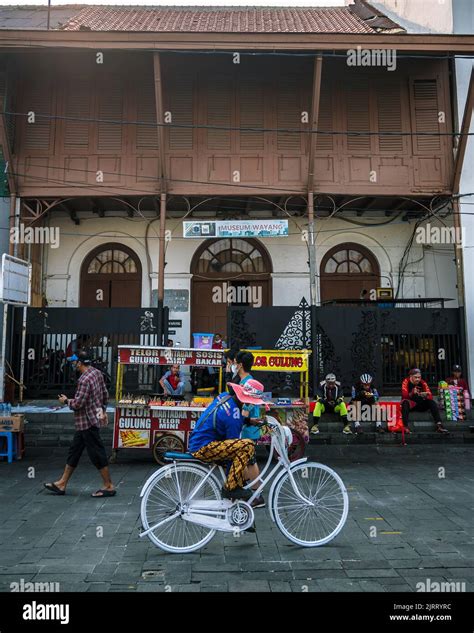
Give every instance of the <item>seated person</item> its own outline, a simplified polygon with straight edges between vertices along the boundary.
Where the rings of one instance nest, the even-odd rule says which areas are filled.
[[[401,406],[403,423],[405,428],[405,432],[410,433],[408,422],[410,412],[415,411],[422,412],[429,410],[436,424],[436,431],[445,434],[449,433],[442,425],[441,419],[438,406],[434,400],[432,393],[428,385],[422,378],[420,369],[414,368],[409,371],[409,376],[405,378],[402,384],[402,399]]]
[[[176,396],[183,396],[184,392],[184,379],[179,366],[180,365],[174,364],[164,375],[159,381],[164,391],[165,395]]]
[[[370,374],[366,373],[361,375],[359,380],[352,388],[351,404],[357,402],[361,402],[360,409],[362,413],[362,407],[375,405],[379,399],[379,394],[373,382],[373,378]],[[360,422],[357,418],[354,423],[356,433],[363,433]],[[376,419],[376,430],[381,433],[386,431],[382,428],[380,419]]]
[[[452,369],[452,375],[446,379],[446,384],[459,387],[464,391],[468,391],[470,393],[468,382],[462,377],[462,369],[460,365],[454,365]]]
[[[223,498],[233,499],[249,499],[252,495],[252,491],[244,489],[245,481],[244,473],[248,463],[255,453],[255,443],[250,439],[240,439],[244,419],[241,412],[244,404],[261,405],[266,404],[262,398],[263,392],[263,385],[255,380],[249,380],[245,385],[227,384],[231,393],[223,392],[207,407],[198,420],[194,429],[189,437],[188,450],[194,457],[205,462],[212,462],[231,461],[227,475],[227,479],[222,491]]]
[[[320,383],[317,394],[315,407],[313,412],[314,420],[314,424],[310,431],[313,435],[319,433],[318,423],[321,416],[325,411],[339,413],[344,425],[343,430],[343,434],[352,434],[347,418],[347,408],[344,401],[344,395],[341,387],[341,383],[336,380],[336,377],[332,372],[326,376],[325,380]]]

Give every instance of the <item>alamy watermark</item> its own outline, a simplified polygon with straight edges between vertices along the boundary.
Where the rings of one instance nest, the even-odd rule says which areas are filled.
[[[397,54],[395,49],[364,49],[359,45],[354,49],[348,49],[347,54],[347,66],[360,66],[364,67],[369,66],[382,67],[386,67],[388,71],[394,71],[397,65],[396,60]]]
[[[421,581],[416,583],[415,587],[417,592],[466,592],[466,582],[443,582],[433,581],[429,578],[427,578],[426,581]]]
[[[60,582],[27,582],[22,578],[17,582],[10,582],[10,588],[11,592],[60,592]]]
[[[417,227],[415,234],[415,239],[418,244],[452,244],[462,246],[464,247],[466,243],[465,227],[459,227],[435,226],[429,223],[424,226]]]
[[[248,305],[257,308],[262,306],[262,286],[235,286],[226,282],[212,287],[212,299],[213,303],[222,303]]]
[[[55,249],[59,247],[60,243],[60,231],[59,227],[38,227],[26,226],[22,223],[17,227],[12,227],[10,230],[10,242],[13,244],[48,244]]]

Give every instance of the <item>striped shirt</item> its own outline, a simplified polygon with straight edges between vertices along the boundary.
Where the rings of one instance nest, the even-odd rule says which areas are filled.
[[[100,427],[100,423],[98,416],[101,411],[105,412],[108,400],[108,395],[102,372],[93,367],[89,367],[79,378],[76,392],[74,398],[67,401],[68,407],[74,411],[75,424],[77,431],[82,431],[95,426]]]

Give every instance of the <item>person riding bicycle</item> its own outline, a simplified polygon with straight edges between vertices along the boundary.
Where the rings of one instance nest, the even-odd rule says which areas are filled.
[[[370,407],[378,402],[379,398],[379,394],[373,382],[373,378],[369,373],[365,373],[360,376],[359,380],[352,387],[352,395],[350,404],[360,402],[360,413],[363,411],[362,407],[366,408],[366,405]],[[355,419],[354,424],[356,433],[359,434],[363,432],[359,419]],[[381,425],[381,419],[376,419],[376,430],[380,433],[386,432]],[[356,415],[359,413],[356,407]]]
[[[189,438],[188,450],[196,458],[205,462],[214,462],[231,461],[227,475],[227,479],[222,491],[223,498],[231,499],[249,499],[252,495],[252,491],[244,489],[246,466],[255,454],[255,443],[250,439],[240,439],[243,424],[245,419],[242,414],[244,404],[257,405],[265,405],[267,401],[263,399],[263,385],[256,380],[250,379],[243,384],[228,383],[229,393],[223,392],[210,404],[197,421],[196,425]]]
[[[341,387],[341,383],[337,381],[336,377],[332,372],[326,375],[325,380],[320,383],[317,393],[315,406],[313,414],[314,418],[314,423],[311,429],[311,434],[319,434],[319,429],[318,425],[321,415],[326,411],[338,413],[344,423],[343,434],[352,434],[347,418],[347,408],[344,399],[344,395]]]

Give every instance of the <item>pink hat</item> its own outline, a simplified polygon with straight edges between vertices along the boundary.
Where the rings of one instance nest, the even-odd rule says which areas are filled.
[[[265,405],[266,410],[270,409],[268,401],[263,398],[264,390],[263,384],[254,379],[249,379],[244,384],[228,383],[228,385],[232,387],[238,399],[244,403],[256,405]]]

